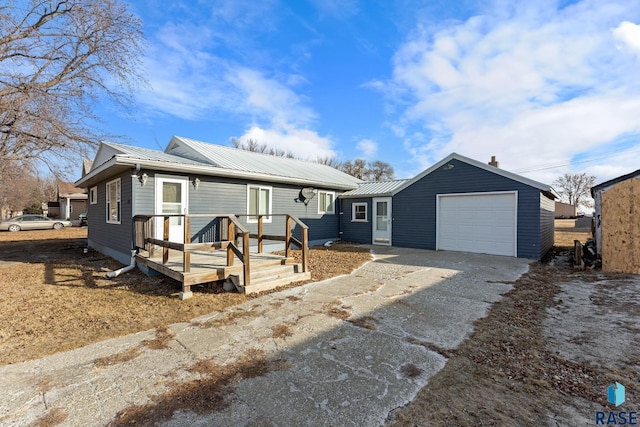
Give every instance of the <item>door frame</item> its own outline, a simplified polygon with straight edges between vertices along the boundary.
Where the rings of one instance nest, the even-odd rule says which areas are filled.
[[[372,244],[378,245],[391,246],[392,244],[392,197],[378,197],[376,198],[372,198]],[[376,235],[377,217],[377,202],[387,202],[387,233],[383,236]],[[382,237],[383,241],[378,241],[375,239]]]
[[[181,201],[183,214],[188,214],[188,200],[189,182],[188,177],[184,177],[167,175],[161,175],[155,174],[155,181],[154,214],[158,215],[162,214],[162,184],[165,182],[177,183],[181,184]],[[184,243],[184,221],[181,221],[180,227],[181,233],[171,232],[171,226],[170,224],[169,240],[178,243]],[[155,233],[158,239],[162,239],[163,222],[160,219],[160,217],[156,217]],[[179,236],[173,239],[171,239],[172,234]],[[174,230],[177,229],[178,226],[174,226]]]

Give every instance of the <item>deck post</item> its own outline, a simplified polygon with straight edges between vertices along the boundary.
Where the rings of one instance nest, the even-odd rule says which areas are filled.
[[[258,219],[258,253],[262,253],[263,251],[263,216],[259,214]]]
[[[307,273],[308,269],[308,229],[306,228],[302,228],[302,249],[301,247],[302,255],[302,271]]]
[[[168,216],[164,216],[163,231],[163,239],[165,242],[169,240],[169,221],[170,217]],[[169,257],[169,248],[165,247],[163,247],[163,264],[167,264]]]
[[[290,251],[291,229],[291,218],[288,214],[286,217],[285,234],[285,257],[289,258]]]
[[[183,241],[185,244],[190,242],[191,238],[191,223],[189,215],[184,215],[183,220],[184,218],[184,239]],[[191,253],[186,251],[183,248],[183,272],[188,273],[190,272]]]
[[[145,237],[149,238],[153,236],[155,239],[154,217],[150,217],[148,218],[147,227],[147,236]],[[155,254],[155,245],[145,242],[147,248],[146,248],[149,254],[149,257],[153,257]]]
[[[243,271],[244,271],[244,281],[243,285],[246,290],[250,284],[250,245],[249,232],[244,232],[243,235],[243,249],[244,267]]]
[[[230,219],[228,222],[228,233],[227,237],[229,242],[235,245],[235,224]],[[230,245],[227,248],[227,266],[233,266],[234,260],[234,254]]]

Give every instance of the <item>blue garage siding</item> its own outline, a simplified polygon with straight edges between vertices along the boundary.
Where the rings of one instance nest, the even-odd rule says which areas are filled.
[[[541,204],[540,202],[540,226],[541,232],[540,249],[540,253],[538,258],[542,258],[554,245],[554,232],[555,210],[555,201],[550,199],[543,194],[540,195]]]
[[[341,199],[341,210],[342,212],[341,219],[342,241],[366,244],[372,243],[372,199],[361,198],[363,199]],[[367,222],[352,222],[352,211],[354,203],[367,203]]]
[[[540,190],[522,183],[485,170],[453,158],[449,163],[453,167],[437,169],[400,192],[393,197],[393,209],[392,242],[394,246],[432,249],[436,249],[436,194],[512,191],[518,191],[517,236],[517,257],[540,259],[541,248]]]

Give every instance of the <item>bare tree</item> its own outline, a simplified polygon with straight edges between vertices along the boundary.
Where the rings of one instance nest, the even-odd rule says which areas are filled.
[[[380,181],[394,178],[394,170],[388,163],[380,161],[367,162],[363,159],[356,159],[352,161],[348,161],[342,164],[339,169],[348,174],[360,179],[370,181]]]
[[[344,162],[341,167],[340,170],[348,174],[360,179],[367,180],[367,162],[363,159],[354,159],[356,160]]]
[[[577,207],[582,206],[589,208],[593,206],[593,202],[590,197],[590,188],[594,185],[596,178],[595,176],[589,176],[584,173],[574,174],[565,173],[565,174],[558,178],[552,183],[560,195],[563,201]]]
[[[13,161],[43,160],[53,164],[52,158],[77,158],[78,153],[82,154],[100,140],[95,124],[98,120],[92,110],[95,102],[106,97],[125,107],[129,104],[129,95],[136,84],[145,83],[139,71],[143,45],[142,22],[117,0],[26,0],[5,2],[0,7],[0,162]]]
[[[368,179],[372,181],[381,181],[395,178],[394,177],[394,169],[388,163],[384,162],[378,160],[373,162],[369,163],[367,169]]]
[[[274,148],[270,148],[265,144],[261,144],[256,140],[252,139],[248,139],[244,141],[237,138],[231,138],[231,142],[233,143],[234,147],[240,149],[252,152],[257,152],[271,155],[279,157],[292,158],[298,159],[297,158],[294,153],[282,149]]]
[[[340,169],[341,165],[341,164],[335,157],[331,157],[327,156],[328,157],[317,157],[315,162],[324,165],[334,167],[332,168]]]

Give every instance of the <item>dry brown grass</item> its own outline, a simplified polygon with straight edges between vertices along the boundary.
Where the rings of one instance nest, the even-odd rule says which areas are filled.
[[[574,240],[578,240],[584,244],[588,238],[592,238],[591,227],[583,227],[579,228],[575,227],[576,220],[566,219],[562,219],[560,220],[555,220],[554,246],[558,247],[573,248],[574,244]]]
[[[86,229],[68,228],[61,230],[28,231],[15,233],[0,232],[0,303],[0,365],[20,362],[75,348],[102,340],[144,330],[162,328],[173,323],[186,322],[203,315],[213,313],[249,300],[244,294],[223,292],[221,286],[193,287],[194,298],[182,301],[177,298],[180,284],[168,278],[149,277],[136,270],[112,279],[103,278],[106,272],[123,266],[112,259],[94,251],[82,252],[86,247]],[[337,249],[311,249],[310,254],[310,266],[318,270],[312,273],[314,280],[321,280],[351,271],[371,258],[365,249],[336,244]],[[164,345],[160,342],[171,338],[165,337],[153,344]]]
[[[154,425],[159,422],[170,419],[175,411],[191,411],[197,414],[203,414],[221,410],[229,406],[229,398],[232,397],[235,385],[242,380],[264,376],[271,372],[286,370],[291,367],[291,362],[285,359],[267,360],[263,351],[256,349],[249,349],[237,362],[227,365],[218,365],[210,360],[201,360],[187,370],[200,374],[200,379],[174,384],[166,393],[152,398],[150,404],[133,406],[122,410],[109,426]]]
[[[60,408],[52,408],[46,412],[43,416],[37,419],[31,427],[52,427],[60,424],[64,422],[68,416],[66,412]]]

